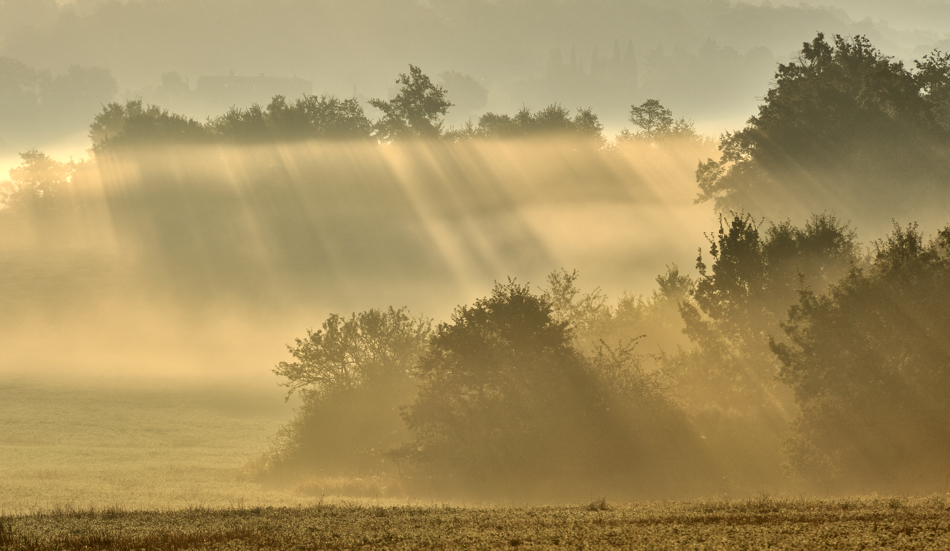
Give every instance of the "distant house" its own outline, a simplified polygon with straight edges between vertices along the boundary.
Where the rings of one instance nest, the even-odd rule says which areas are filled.
[[[247,107],[254,103],[265,105],[276,95],[281,95],[290,100],[312,94],[313,82],[295,77],[271,77],[262,75],[258,76],[237,76],[233,74],[227,76],[200,76],[197,81],[196,95],[207,104],[231,106]]]

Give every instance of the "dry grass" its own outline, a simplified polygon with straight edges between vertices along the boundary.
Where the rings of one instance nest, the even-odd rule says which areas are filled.
[[[495,507],[323,505],[300,508],[196,509],[161,512],[108,510],[62,511],[39,514],[0,517],[4,529],[0,545],[5,549],[345,549],[488,548],[655,549],[944,549],[950,546],[950,499],[944,495],[921,498],[780,499],[765,497],[740,501],[701,501],[629,504],[606,507]]]

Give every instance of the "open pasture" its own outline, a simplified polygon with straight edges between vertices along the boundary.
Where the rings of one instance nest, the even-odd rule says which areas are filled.
[[[280,389],[275,387],[253,390],[237,387],[153,383],[149,386],[79,384],[74,381],[57,383],[7,379],[0,382],[0,513],[10,514],[67,507],[177,509],[200,506],[213,507],[294,504],[302,501],[289,492],[263,490],[244,476],[245,467],[262,453],[279,426],[290,418],[293,404],[285,404]]]

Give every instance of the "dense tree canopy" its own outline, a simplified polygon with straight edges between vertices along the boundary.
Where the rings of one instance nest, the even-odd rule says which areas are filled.
[[[210,125],[214,133],[226,141],[241,142],[263,142],[294,141],[310,139],[370,139],[372,131],[372,124],[355,98],[341,99],[330,96],[304,96],[291,103],[278,94],[265,108],[255,104],[246,109],[233,107],[226,114],[211,120]]]
[[[592,140],[598,144],[603,142],[602,132],[603,126],[596,115],[589,109],[579,109],[572,118],[569,110],[558,104],[553,104],[534,113],[525,106],[513,116],[488,112],[480,117],[477,125],[470,125],[450,133],[448,137],[456,139],[475,138],[522,138],[544,136],[571,136]]]
[[[712,266],[707,266],[701,255],[697,262],[699,276],[689,301],[683,302],[681,308],[686,333],[695,347],[675,368],[675,373],[687,397],[699,408],[753,412],[784,417],[791,414],[792,405],[785,389],[775,380],[779,365],[768,348],[769,336],[779,332],[779,324],[797,298],[797,291],[803,284],[818,289],[825,289],[846,273],[857,256],[854,233],[832,216],[815,216],[801,228],[788,223],[769,226],[764,232],[750,215],[736,214],[730,219],[721,218],[718,233],[709,237]]]
[[[946,343],[950,330],[950,228],[943,229],[928,245],[913,225],[905,229],[897,225],[888,239],[876,243],[872,264],[865,269],[855,269],[823,295],[805,288],[783,327],[791,342],[771,344],[782,363],[781,379],[793,389],[800,410],[788,448],[789,462],[799,473],[840,489],[855,491],[874,486],[892,491],[899,489],[929,491],[943,483],[950,468],[950,411],[945,393],[950,386],[950,349]]]
[[[836,35],[830,44],[821,33],[811,43],[805,43],[796,61],[779,65],[774,82],[758,112],[744,129],[723,135],[720,159],[701,163],[697,175],[703,201],[715,201],[718,208],[744,208],[780,217],[856,205],[890,218],[908,201],[919,204],[908,195],[937,196],[948,189],[947,160],[948,128],[946,124],[950,70],[946,55],[936,52],[918,61],[914,71],[880,53],[865,37],[844,38]]]
[[[421,383],[417,397],[404,412],[407,424],[416,436],[409,455],[421,461],[432,477],[488,492],[525,492],[564,491],[569,484],[649,493],[653,487],[693,481],[698,466],[705,460],[696,433],[664,393],[655,376],[642,371],[638,356],[628,347],[606,348],[584,357],[574,346],[569,321],[555,321],[551,302],[512,281],[496,285],[491,296],[456,310],[450,323],[440,324],[417,368]]]
[[[142,100],[132,100],[123,105],[113,102],[103,108],[91,125],[90,135],[96,151],[132,145],[215,142],[258,143],[263,142],[289,142],[311,139],[371,139],[372,123],[366,117],[357,100],[322,96],[308,96],[299,98],[291,103],[281,96],[275,96],[266,107],[255,104],[248,108],[233,107],[225,114],[203,123],[152,105],[143,105]]]
[[[198,143],[211,141],[211,134],[209,129],[198,121],[169,111],[153,105],[143,105],[142,100],[129,100],[125,105],[115,102],[108,104],[95,118],[90,127],[89,135],[92,141],[94,150],[101,151],[105,149],[135,145],[181,143]]]

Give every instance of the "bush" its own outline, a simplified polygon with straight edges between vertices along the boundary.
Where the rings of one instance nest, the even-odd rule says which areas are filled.
[[[667,396],[655,377],[640,370],[639,358],[629,347],[614,351],[605,347],[588,359],[574,348],[569,324],[552,318],[552,305],[543,297],[532,294],[528,288],[511,281],[496,285],[491,296],[456,309],[451,322],[439,325],[417,370],[421,382],[418,395],[404,413],[414,439],[402,453],[421,469],[417,473],[438,489],[492,496],[548,497],[595,489],[643,496],[681,483],[687,485],[696,481],[696,464],[703,464],[704,455],[694,430]]]
[[[430,321],[411,317],[405,310],[389,308],[385,311],[373,309],[353,315],[348,319],[332,314],[318,331],[309,331],[306,338],[297,340],[288,349],[297,361],[279,363],[274,372],[285,379],[290,394],[298,391],[303,401],[294,420],[280,431],[275,448],[268,459],[265,473],[274,476],[297,476],[301,474],[337,475],[371,473],[380,469],[386,451],[403,440],[406,434],[397,408],[411,398],[415,384],[410,370],[424,348],[430,332]]]
[[[945,394],[950,385],[950,351],[946,342],[950,331],[950,227],[943,230],[927,246],[914,225],[904,229],[897,226],[886,240],[877,242],[873,261],[867,270],[855,269],[823,295],[805,289],[783,327],[791,343],[771,343],[782,364],[781,379],[790,386],[801,409],[786,449],[792,469],[827,488],[890,491],[932,491],[943,486],[950,465],[950,411]]]

